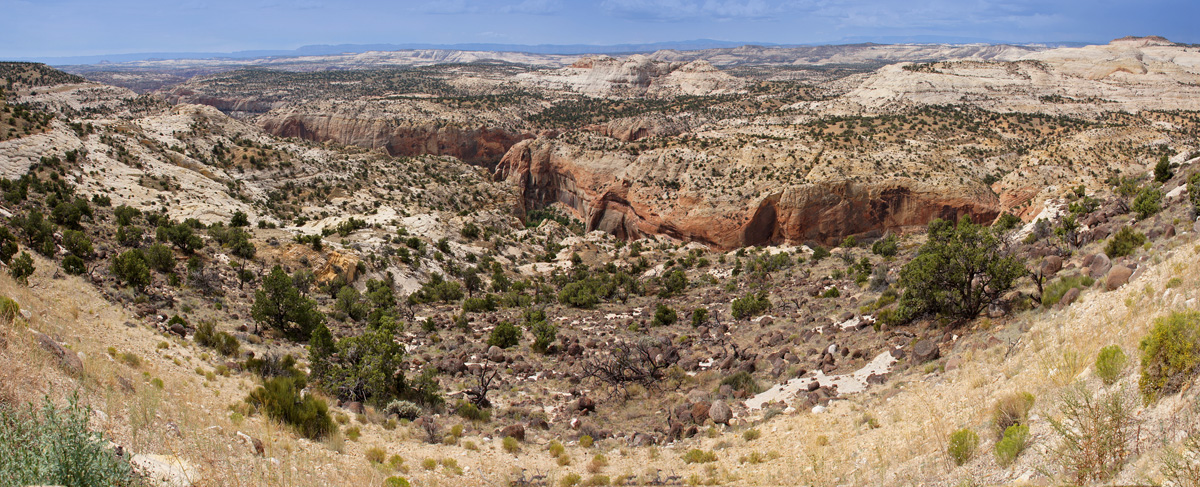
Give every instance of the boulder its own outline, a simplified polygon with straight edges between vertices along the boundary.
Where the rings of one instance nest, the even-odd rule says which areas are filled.
[[[1094,255],[1093,259],[1087,267],[1089,268],[1089,275],[1094,279],[1099,279],[1107,274],[1112,267],[1112,263],[1108,256],[1102,253],[1099,253]]]
[[[1045,257],[1040,270],[1042,276],[1052,276],[1061,270],[1063,262],[1061,257],[1053,255]]]
[[[640,447],[651,446],[656,443],[655,438],[651,435],[641,432],[637,432],[639,433],[634,434],[630,441],[631,446]],[[682,430],[681,424],[679,429]]]
[[[519,424],[515,424],[503,428],[500,432],[501,437],[511,437],[521,442],[525,442],[525,427]]]
[[[1110,291],[1118,288],[1128,282],[1133,272],[1131,268],[1121,265],[1117,265],[1112,268],[1107,277],[1106,282],[1106,289]]]
[[[165,487],[187,487],[192,485],[192,479],[196,478],[197,468],[188,462],[174,455],[138,454],[131,457],[130,464],[133,470],[150,484]]]
[[[722,400],[718,400],[713,402],[708,411],[708,415],[716,424],[728,424],[728,423],[732,417],[732,411],[728,404]]]
[[[577,409],[582,412],[587,412],[594,413],[596,410],[596,406],[595,401],[585,395],[578,400]]]
[[[362,402],[353,401],[345,404],[345,408],[349,411],[354,414],[364,414],[364,408]]]
[[[1080,288],[1071,288],[1066,292],[1055,306],[1056,309],[1061,309],[1065,307],[1070,305],[1077,300],[1080,295]]]
[[[928,361],[935,360],[940,357],[940,352],[936,343],[929,339],[922,339],[915,344],[913,348],[913,360],[917,363],[923,363]]]
[[[709,417],[709,410],[712,408],[708,402],[698,402],[692,406],[691,417],[694,422],[700,424],[704,423]]]
[[[488,350],[488,359],[493,362],[505,362],[505,357],[503,351],[500,347],[492,345]]]
[[[79,375],[83,373],[84,369],[82,362],[77,354],[67,349],[47,335],[35,332],[37,340],[42,347],[56,357],[59,361],[61,366],[70,373],[75,375]]]

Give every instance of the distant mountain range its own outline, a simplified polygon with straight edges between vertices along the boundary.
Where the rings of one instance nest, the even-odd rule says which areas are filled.
[[[914,36],[864,36],[845,38],[837,42],[797,44],[779,44],[755,42],[740,42],[705,39],[651,43],[604,45],[576,44],[550,44],[534,45],[479,43],[445,44],[412,43],[396,44],[364,44],[310,45],[291,50],[250,50],[231,52],[156,52],[56,57],[36,57],[13,59],[17,61],[35,61],[58,66],[109,63],[120,63],[151,60],[199,59],[253,59],[275,57],[315,56],[360,53],[371,51],[390,51],[427,49],[473,51],[515,52],[551,55],[624,54],[665,50],[678,50],[685,51],[720,48],[729,48],[751,45],[774,47],[816,46],[820,45],[874,43],[885,44],[1015,44],[1001,41],[975,38],[918,35]],[[1090,44],[1079,42],[1051,42],[1035,44],[1052,47],[1079,46]]]

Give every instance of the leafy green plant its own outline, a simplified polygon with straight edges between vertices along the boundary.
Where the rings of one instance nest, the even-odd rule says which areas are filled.
[[[1144,219],[1157,213],[1162,210],[1162,204],[1163,192],[1157,189],[1147,187],[1139,191],[1132,204],[1131,209],[1138,214],[1140,219]]]
[[[766,312],[772,307],[771,303],[764,292],[748,294],[744,297],[735,299],[732,304],[732,314],[735,319],[741,319],[756,316]]]
[[[936,219],[928,225],[928,239],[914,259],[902,267],[900,274],[900,285],[905,289],[900,301],[901,313],[909,318],[923,314],[938,314],[965,320],[973,319],[978,313],[1013,287],[1015,281],[1027,272],[1020,258],[1006,255],[997,236],[987,228],[974,224],[967,215],[956,223]]]
[[[1084,275],[1078,275],[1076,276],[1066,276],[1054,281],[1044,289],[1041,302],[1043,306],[1050,307],[1058,303],[1067,292],[1073,288],[1085,289],[1093,285],[1095,281],[1091,277]]]
[[[515,454],[519,453],[520,449],[520,445],[517,439],[511,436],[505,436],[502,441],[502,445],[504,450],[509,453]]]
[[[13,258],[10,265],[9,273],[14,279],[23,284],[28,284],[28,277],[32,275],[35,269],[31,255],[27,252],[21,252],[21,254]]]
[[[1139,346],[1142,354],[1139,388],[1146,401],[1150,402],[1161,396],[1176,393],[1200,371],[1200,312],[1196,311],[1174,312],[1167,316],[1158,318],[1149,334],[1143,338]]]
[[[1130,227],[1127,226],[1120,229],[1114,236],[1110,238],[1105,247],[1105,253],[1108,257],[1113,258],[1129,255],[1135,250],[1146,242],[1146,238],[1144,234],[1135,231]]]
[[[141,250],[135,249],[124,252],[114,258],[110,266],[110,272],[126,285],[140,289],[148,285],[151,281],[150,271],[147,265],[145,257]]]
[[[508,321],[502,321],[494,327],[487,341],[488,346],[495,346],[506,349],[518,345],[521,334],[520,328]]]
[[[691,449],[684,454],[683,457],[684,462],[689,464],[696,463],[707,463],[716,461],[717,459],[715,452],[698,449]]]
[[[1035,397],[1030,393],[1022,391],[1009,393],[1002,396],[997,400],[993,408],[992,417],[997,437],[1001,437],[1006,430],[1012,426],[1026,424],[1029,413],[1035,402]]]
[[[1029,436],[1029,430],[1028,426],[1018,424],[1009,427],[1005,431],[1001,439],[995,444],[995,453],[998,464],[1005,467],[1011,465],[1026,447]]]
[[[272,418],[294,427],[299,434],[311,439],[319,439],[329,434],[334,428],[333,421],[328,412],[328,406],[325,401],[310,395],[301,396],[299,392],[304,389],[305,383],[303,379],[292,377],[275,377],[265,381],[263,385],[252,391],[244,401]]]
[[[73,396],[65,407],[59,408],[46,398],[39,412],[31,403],[25,413],[16,408],[0,407],[0,477],[5,485],[59,485],[71,487],[137,485],[137,480],[126,460],[116,455],[108,446],[101,434],[88,429],[90,410],[78,403],[78,398]]]
[[[1124,352],[1119,346],[1114,344],[1105,347],[1101,349],[1096,358],[1095,367],[1097,376],[1107,385],[1115,383],[1124,369],[1127,363],[1127,358]]]
[[[677,313],[671,308],[663,304],[657,304],[654,316],[651,322],[651,326],[655,327],[668,326],[673,324],[678,320]]]
[[[961,466],[970,460],[974,455],[980,443],[980,439],[978,435],[969,429],[964,428],[953,432],[950,437],[947,452],[956,465]]]
[[[729,385],[734,391],[742,391],[747,394],[756,394],[761,391],[759,386],[751,374],[745,371],[739,371],[722,379],[720,385]]]

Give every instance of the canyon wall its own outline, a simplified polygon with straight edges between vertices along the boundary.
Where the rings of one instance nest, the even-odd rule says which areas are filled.
[[[521,191],[522,199],[515,205],[522,211],[559,203],[570,208],[585,222],[587,230],[602,230],[623,239],[660,234],[683,240],[703,243],[726,250],[743,246],[786,243],[819,243],[833,246],[848,235],[878,236],[886,232],[906,231],[921,228],[934,218],[953,219],[969,214],[976,222],[991,222],[999,215],[999,198],[983,185],[926,183],[907,178],[885,178],[874,182],[826,181],[772,188],[764,184],[760,197],[733,198],[685,187],[677,190],[634,182],[640,169],[637,161],[560,146],[547,139],[519,141],[503,158],[494,173],[497,180],[507,180]]]
[[[436,124],[394,125],[382,120],[347,117],[325,113],[299,113],[269,114],[258,119],[258,125],[266,132],[283,137],[295,137],[316,141],[331,141],[374,149],[384,148],[391,156],[413,156],[425,154],[452,156],[469,163],[491,166],[498,162],[511,146],[527,136],[498,129],[483,127],[471,128]]]

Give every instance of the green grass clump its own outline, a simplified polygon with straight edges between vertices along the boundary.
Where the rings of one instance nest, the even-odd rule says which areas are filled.
[[[320,439],[329,434],[334,428],[334,423],[328,412],[328,405],[322,400],[310,395],[300,396],[299,391],[304,389],[305,383],[303,379],[292,377],[275,377],[265,381],[263,385],[251,392],[245,401],[270,417],[293,427],[302,435],[310,439]]]
[[[1167,316],[1158,318],[1150,332],[1141,342],[1139,347],[1142,352],[1141,373],[1139,388],[1145,400],[1149,403],[1162,395],[1168,395],[1180,391],[1183,385],[1195,377],[1200,366],[1200,311],[1174,312]]]
[[[565,448],[562,443],[557,440],[552,440],[548,446],[548,451],[552,457],[558,457],[565,452]]]
[[[384,484],[385,487],[410,487],[409,481],[403,477],[397,476],[392,476],[385,479]]]
[[[1012,425],[1005,431],[1001,440],[996,443],[995,448],[995,452],[998,464],[1004,467],[1011,465],[1025,448],[1029,437],[1029,430],[1027,426],[1023,425]]]
[[[502,441],[502,445],[504,450],[509,453],[515,454],[520,451],[520,447],[519,443],[517,439],[511,436],[506,436]]]
[[[999,438],[1010,426],[1027,423],[1028,414],[1035,402],[1035,397],[1027,392],[1013,392],[999,398],[993,408],[993,423]]]
[[[1042,299],[1042,304],[1048,307],[1053,306],[1058,303],[1061,299],[1070,289],[1075,288],[1084,289],[1094,284],[1094,279],[1088,276],[1068,276],[1056,280],[1045,288]]]
[[[67,406],[60,409],[47,398],[38,412],[31,403],[25,413],[13,408],[0,408],[0,477],[4,485],[53,485],[76,486],[107,485],[135,485],[137,481],[127,461],[111,452],[101,434],[87,429],[90,411],[73,397]]]
[[[704,463],[713,462],[717,460],[716,452],[697,449],[692,449],[683,455],[683,459],[687,464],[696,463]]]
[[[980,442],[979,436],[974,432],[969,429],[964,428],[956,431],[951,434],[947,452],[956,465],[961,466],[970,460],[974,455]]]
[[[1109,345],[1100,350],[1095,363],[1096,375],[1107,385],[1111,385],[1116,382],[1127,363],[1127,357],[1121,348],[1117,345]]]
[[[744,441],[749,442],[757,439],[761,436],[761,432],[756,429],[750,429],[743,432],[743,437]]]

